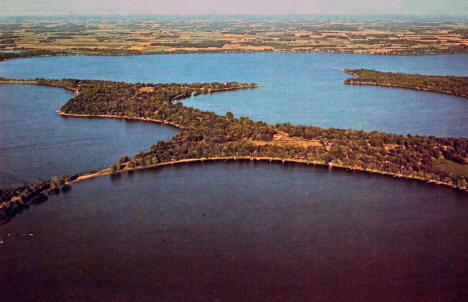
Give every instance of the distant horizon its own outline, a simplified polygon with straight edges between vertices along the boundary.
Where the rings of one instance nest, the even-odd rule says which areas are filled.
[[[171,13],[163,14],[152,14],[134,13],[130,14],[118,13],[110,14],[102,13],[74,14],[76,13],[60,14],[32,14],[4,15],[0,13],[0,17],[89,17],[99,16],[110,17],[142,16],[152,17],[165,16],[177,16],[190,17],[209,16],[220,17],[224,16],[241,17],[293,17],[297,16],[304,17],[310,16],[325,17],[447,17],[468,18],[468,14],[391,14],[317,14],[312,13],[304,14],[273,14],[261,13],[257,14],[227,13],[221,13],[217,14],[213,13],[185,14],[175,14]]]
[[[281,15],[287,16],[292,15],[359,16],[452,16],[468,16],[468,5],[465,0],[332,0],[271,0],[267,2],[260,0],[238,0],[234,2],[222,0],[180,0],[176,1],[160,0],[102,0],[98,2],[89,0],[1,0],[0,5],[0,16],[59,16],[74,15],[78,16],[97,15],[172,15],[176,16],[183,15],[217,15],[221,16],[228,15],[276,16]]]

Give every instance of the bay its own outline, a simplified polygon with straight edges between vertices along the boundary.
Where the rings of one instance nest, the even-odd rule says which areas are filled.
[[[468,214],[465,194],[441,187],[385,177],[293,165],[243,162],[227,162],[176,166],[144,171],[118,177],[102,177],[74,184],[70,193],[51,198],[43,204],[34,206],[0,228],[0,285],[3,299],[18,301],[83,301],[155,301],[273,301],[466,301],[468,294],[466,285]]]
[[[149,123],[111,119],[61,117],[55,111],[73,96],[71,92],[58,88],[28,85],[0,85],[0,187],[11,187],[21,185],[24,181],[32,182],[38,177],[49,179],[53,176],[79,173],[102,169],[116,162],[121,155],[133,155],[140,151],[146,150],[160,140],[168,140],[179,132],[175,128]]]
[[[289,123],[329,127],[406,134],[430,135],[444,137],[468,137],[468,103],[465,98],[426,92],[394,88],[344,85],[343,80],[351,76],[340,70],[347,68],[366,68],[385,71],[439,75],[449,75],[468,76],[468,55],[406,56],[391,56],[348,54],[306,53],[250,53],[228,54],[211,54],[146,55],[140,56],[89,56],[45,57],[14,60],[0,63],[0,76],[11,78],[64,78],[95,79],[132,82],[175,83],[188,82],[254,82],[264,85],[262,88],[202,96],[185,101],[186,105],[223,114],[230,110],[236,117],[245,116],[270,123]]]

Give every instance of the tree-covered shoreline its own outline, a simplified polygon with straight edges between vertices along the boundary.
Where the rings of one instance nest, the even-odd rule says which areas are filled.
[[[440,138],[429,136],[387,134],[375,131],[350,130],[294,125],[288,123],[272,125],[244,117],[236,118],[229,112],[224,116],[186,106],[177,100],[200,94],[239,89],[254,88],[259,85],[233,82],[225,83],[165,84],[128,83],[92,80],[77,80],[73,79],[53,80],[36,79],[27,81],[37,84],[60,87],[75,91],[76,95],[59,109],[62,115],[105,117],[133,119],[169,124],[180,128],[180,132],[169,141],[161,141],[150,147],[148,151],[139,153],[131,157],[123,156],[108,168],[97,172],[93,171],[84,175],[65,176],[45,182],[54,189],[71,181],[83,179],[98,175],[114,174],[137,169],[149,168],[172,163],[222,159],[250,159],[297,162],[356,170],[443,184],[462,190],[467,190],[468,176],[459,171],[465,171],[468,161],[468,138]],[[34,196],[51,189],[45,185],[39,190],[27,185],[20,188],[1,190],[0,219],[9,217]],[[442,162],[455,165],[457,169],[446,170]]]
[[[355,85],[373,85],[411,89],[448,94],[468,98],[468,77],[454,76],[439,76],[386,72],[364,69],[345,69],[344,71],[356,77],[347,79],[343,82],[346,84]]]

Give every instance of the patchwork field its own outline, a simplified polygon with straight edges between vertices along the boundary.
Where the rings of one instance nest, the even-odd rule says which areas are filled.
[[[420,17],[414,18],[367,17],[299,16],[273,16],[263,17],[255,16],[136,16],[118,17],[102,16],[96,17],[67,16],[63,17],[0,17],[0,49],[9,50],[17,49],[63,51],[68,53],[99,54],[123,54],[197,52],[328,52],[405,55],[468,53],[468,22],[462,18],[440,21]]]

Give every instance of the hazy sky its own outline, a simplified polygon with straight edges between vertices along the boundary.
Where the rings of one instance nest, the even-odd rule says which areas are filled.
[[[352,14],[411,14],[434,15],[468,15],[468,0],[0,0],[0,15],[43,15],[66,14],[72,13],[77,14]]]

